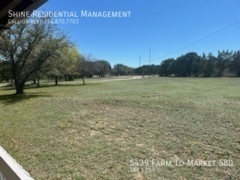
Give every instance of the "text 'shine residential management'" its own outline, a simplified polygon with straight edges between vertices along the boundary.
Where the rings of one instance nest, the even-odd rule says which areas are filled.
[[[76,11],[38,11],[36,10],[31,13],[29,11],[23,12],[19,12],[11,10],[9,10],[8,13],[9,18],[31,18],[29,17],[38,18],[52,18],[50,17],[57,18],[78,18],[78,12]],[[95,11],[81,10],[80,13],[82,18],[127,18],[131,17],[131,11]]]

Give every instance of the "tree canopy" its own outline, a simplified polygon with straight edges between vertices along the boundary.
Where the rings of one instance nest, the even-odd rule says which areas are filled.
[[[46,61],[56,55],[56,52],[68,45],[68,41],[65,35],[60,32],[54,25],[50,24],[39,23],[33,24],[20,23],[16,24],[9,29],[4,32],[0,40],[0,52],[1,58],[5,61],[9,63],[12,77],[13,78],[16,90],[16,94],[23,94],[26,81],[30,78],[30,76],[42,69]]]
[[[167,76],[190,77],[216,77],[231,76],[235,76],[239,77],[240,75],[240,65],[239,61],[240,57],[240,51],[232,52],[234,51],[228,51],[222,50],[224,51],[218,51],[218,55],[216,57],[211,53],[210,53],[206,56],[204,52],[201,57],[196,53],[192,52],[181,56],[176,59],[168,59],[162,62],[160,68],[159,75],[162,76]]]

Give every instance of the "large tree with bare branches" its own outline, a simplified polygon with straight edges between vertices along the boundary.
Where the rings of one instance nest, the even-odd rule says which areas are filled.
[[[0,40],[0,53],[1,59],[10,63],[12,78],[13,78],[16,90],[16,94],[23,94],[26,81],[28,80],[30,76],[42,69],[46,61],[51,58],[55,56],[55,53],[68,45],[68,41],[65,35],[52,24],[37,23],[35,24],[17,24],[13,26],[2,34]]]

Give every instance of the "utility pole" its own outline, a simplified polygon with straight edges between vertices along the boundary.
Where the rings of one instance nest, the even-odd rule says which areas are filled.
[[[151,65],[151,46],[149,49],[149,65]]]
[[[150,69],[151,61],[151,47],[150,45],[149,52],[149,67]],[[150,77],[151,72],[148,73],[150,73],[149,75]]]
[[[139,68],[141,65],[141,56],[139,56]]]

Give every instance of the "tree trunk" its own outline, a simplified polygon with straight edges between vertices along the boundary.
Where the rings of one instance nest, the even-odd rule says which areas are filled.
[[[15,82],[16,94],[24,94],[24,90],[25,82]]]
[[[58,85],[58,76],[55,76],[55,85]]]
[[[68,81],[67,75],[64,75],[65,82],[66,81]]]
[[[40,78],[37,78],[37,87],[40,87]]]
[[[82,77],[83,85],[87,84],[85,82],[85,81],[84,77]]]
[[[36,84],[36,78],[34,76],[33,80],[33,84]]]

